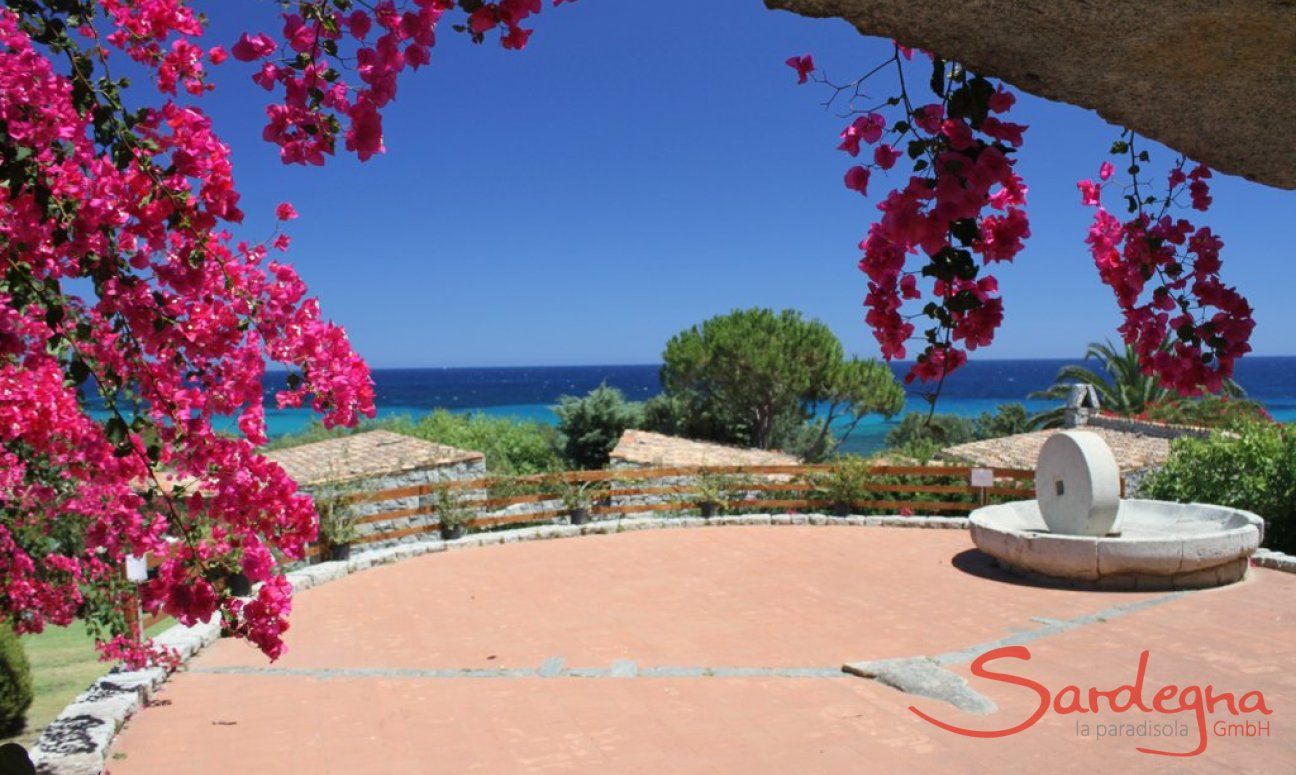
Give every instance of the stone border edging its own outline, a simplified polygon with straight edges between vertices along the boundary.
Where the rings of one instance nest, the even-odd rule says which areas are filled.
[[[1296,555],[1287,554],[1259,547],[1251,557],[1253,565],[1290,573],[1296,573]]]
[[[347,561],[333,561],[307,566],[285,574],[297,593],[361,571],[426,554],[525,541],[612,534],[649,529],[744,526],[791,525],[968,529],[968,517],[830,516],[819,514],[757,514],[713,517],[660,517],[608,520],[580,525],[551,525],[473,534],[451,541],[431,539],[361,553]],[[98,775],[104,771],[108,747],[129,718],[149,701],[171,675],[165,668],[155,667],[136,671],[114,670],[96,681],[61,712],[42,733],[30,753],[39,773],[46,775]],[[183,665],[220,637],[219,623],[205,623],[192,627],[176,624],[154,639],[155,643],[177,650]],[[1254,553],[1254,565],[1296,574],[1296,556],[1261,549]]]

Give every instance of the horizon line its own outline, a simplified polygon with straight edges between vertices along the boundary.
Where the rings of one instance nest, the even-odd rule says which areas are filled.
[[[553,369],[576,368],[621,367],[660,367],[662,362],[591,362],[587,363],[565,363],[545,364],[525,363],[504,365],[500,364],[406,365],[370,365],[370,371],[424,370],[501,369]],[[1052,361],[1075,363],[1082,363],[1087,359],[1064,356],[1009,356],[969,359],[968,364],[990,362]],[[1296,358],[1296,354],[1250,354],[1239,359],[1239,363],[1260,359],[1289,359]],[[280,368],[267,368],[267,373],[287,373],[288,370]],[[909,360],[893,360],[891,364],[902,365],[914,363]]]

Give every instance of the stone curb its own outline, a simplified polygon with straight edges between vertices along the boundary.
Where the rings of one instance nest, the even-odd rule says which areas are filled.
[[[150,701],[157,690],[169,678],[169,672],[160,666],[130,672],[119,665],[106,675],[99,678],[60,713],[42,733],[30,755],[39,773],[53,775],[96,775],[103,771],[107,749],[128,718]],[[193,627],[173,626],[154,639],[157,644],[174,649],[185,662],[220,637],[219,623],[203,623]]]
[[[1287,554],[1267,549],[1259,548],[1252,556],[1253,565],[1296,574],[1296,555]]]
[[[713,517],[655,517],[600,521],[578,526],[552,525],[474,534],[450,541],[434,539],[361,553],[347,561],[323,562],[286,573],[296,593],[367,569],[426,554],[525,541],[609,534],[650,529],[739,526],[792,525],[873,527],[900,527],[926,529],[969,529],[967,517],[831,516],[820,514],[755,514]],[[108,746],[129,717],[148,702],[170,675],[163,667],[126,672],[119,667],[94,682],[47,727],[30,753],[40,775],[98,775],[104,771]],[[178,651],[183,664],[219,638],[219,624],[213,623],[187,627],[177,624],[153,640]],[[1259,549],[1253,559],[1258,566],[1296,573],[1296,556]]]

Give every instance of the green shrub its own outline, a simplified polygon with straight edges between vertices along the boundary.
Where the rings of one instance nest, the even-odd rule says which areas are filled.
[[[871,463],[868,459],[855,456],[845,456],[835,460],[827,471],[811,476],[810,482],[814,488],[813,499],[830,501],[834,509],[841,508],[849,508],[857,502],[869,499],[871,491],[868,486],[874,478],[870,470]]]
[[[404,419],[391,425],[391,430],[434,442],[483,453],[490,474],[536,474],[562,467],[557,448],[557,433],[553,427],[542,423],[480,414],[459,414],[439,409],[416,420]]]
[[[1275,550],[1296,554],[1296,428],[1276,423],[1253,423],[1240,427],[1236,433],[1218,433],[1206,439],[1180,438],[1172,442],[1170,458],[1162,468],[1148,475],[1139,486],[1138,496],[1151,499],[1215,504],[1254,512],[1266,520],[1265,545]]]
[[[348,497],[358,491],[355,485],[341,484],[326,484],[316,488],[313,494],[313,498],[319,518],[319,538],[330,547],[340,547],[350,544],[359,537],[359,523],[360,515]]]
[[[25,714],[34,699],[29,664],[21,643],[8,622],[0,621],[0,737],[21,730],[24,723]]]
[[[999,404],[993,412],[984,412],[977,417],[974,423],[974,431],[977,439],[989,439],[1013,435],[1034,430],[1029,413],[1024,405],[1020,403]]]
[[[626,429],[641,426],[643,419],[643,408],[641,404],[626,401],[620,390],[603,384],[591,391],[585,397],[561,396],[555,412],[559,419],[558,428],[561,435],[563,457],[573,466],[584,469],[599,469],[608,465],[610,453]]]
[[[901,422],[887,432],[886,443],[889,448],[902,454],[924,462],[934,457],[937,452],[946,447],[976,440],[976,424],[972,420],[954,415],[936,414],[929,417],[924,413],[909,413],[904,416]]]
[[[1207,395],[1196,398],[1176,400],[1149,405],[1142,416],[1150,420],[1178,424],[1215,428],[1233,428],[1259,421],[1271,421],[1271,417],[1261,404],[1249,399],[1225,396]]]
[[[994,412],[984,412],[973,419],[949,414],[933,414],[929,419],[927,413],[908,413],[901,422],[887,433],[886,444],[890,450],[924,463],[928,462],[944,448],[973,441],[1001,437],[1026,432],[1033,429],[1032,420],[1024,405],[1016,403],[998,405]]]
[[[461,493],[448,487],[440,487],[436,493],[434,503],[434,510],[442,529],[450,529],[470,525],[476,514],[474,509]]]
[[[708,503],[716,504],[722,507],[737,507],[737,503],[741,501],[752,481],[750,477],[744,475],[718,473],[707,469],[700,472],[693,480],[690,490],[681,500],[693,500],[699,504]]]

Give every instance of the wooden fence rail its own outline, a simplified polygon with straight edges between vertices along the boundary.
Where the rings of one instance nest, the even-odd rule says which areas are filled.
[[[685,466],[566,472],[516,477],[491,476],[348,494],[338,498],[342,506],[416,499],[418,505],[366,515],[356,520],[362,526],[437,515],[437,505],[428,498],[444,491],[456,492],[460,504],[477,512],[469,524],[470,529],[489,529],[512,525],[550,522],[568,515],[561,505],[561,485],[588,483],[596,503],[588,510],[591,515],[607,517],[630,514],[693,510],[701,507],[695,482],[687,481],[704,474],[731,477],[726,490],[734,496],[716,504],[727,511],[809,511],[835,507],[818,478],[830,474],[831,465],[773,465],[765,466]],[[1025,469],[979,469],[992,483],[987,486],[972,486],[970,479],[974,468],[963,466],[903,466],[881,465],[868,468],[868,479],[857,488],[863,492],[885,494],[891,497],[857,500],[849,504],[853,512],[932,513],[966,513],[986,503],[1033,497],[1033,471]],[[352,542],[360,546],[440,531],[435,520],[422,524],[374,530]],[[504,513],[490,513],[533,503],[536,508]],[[323,553],[327,547],[318,544],[309,551],[312,557]],[[492,494],[523,490],[517,494]]]

